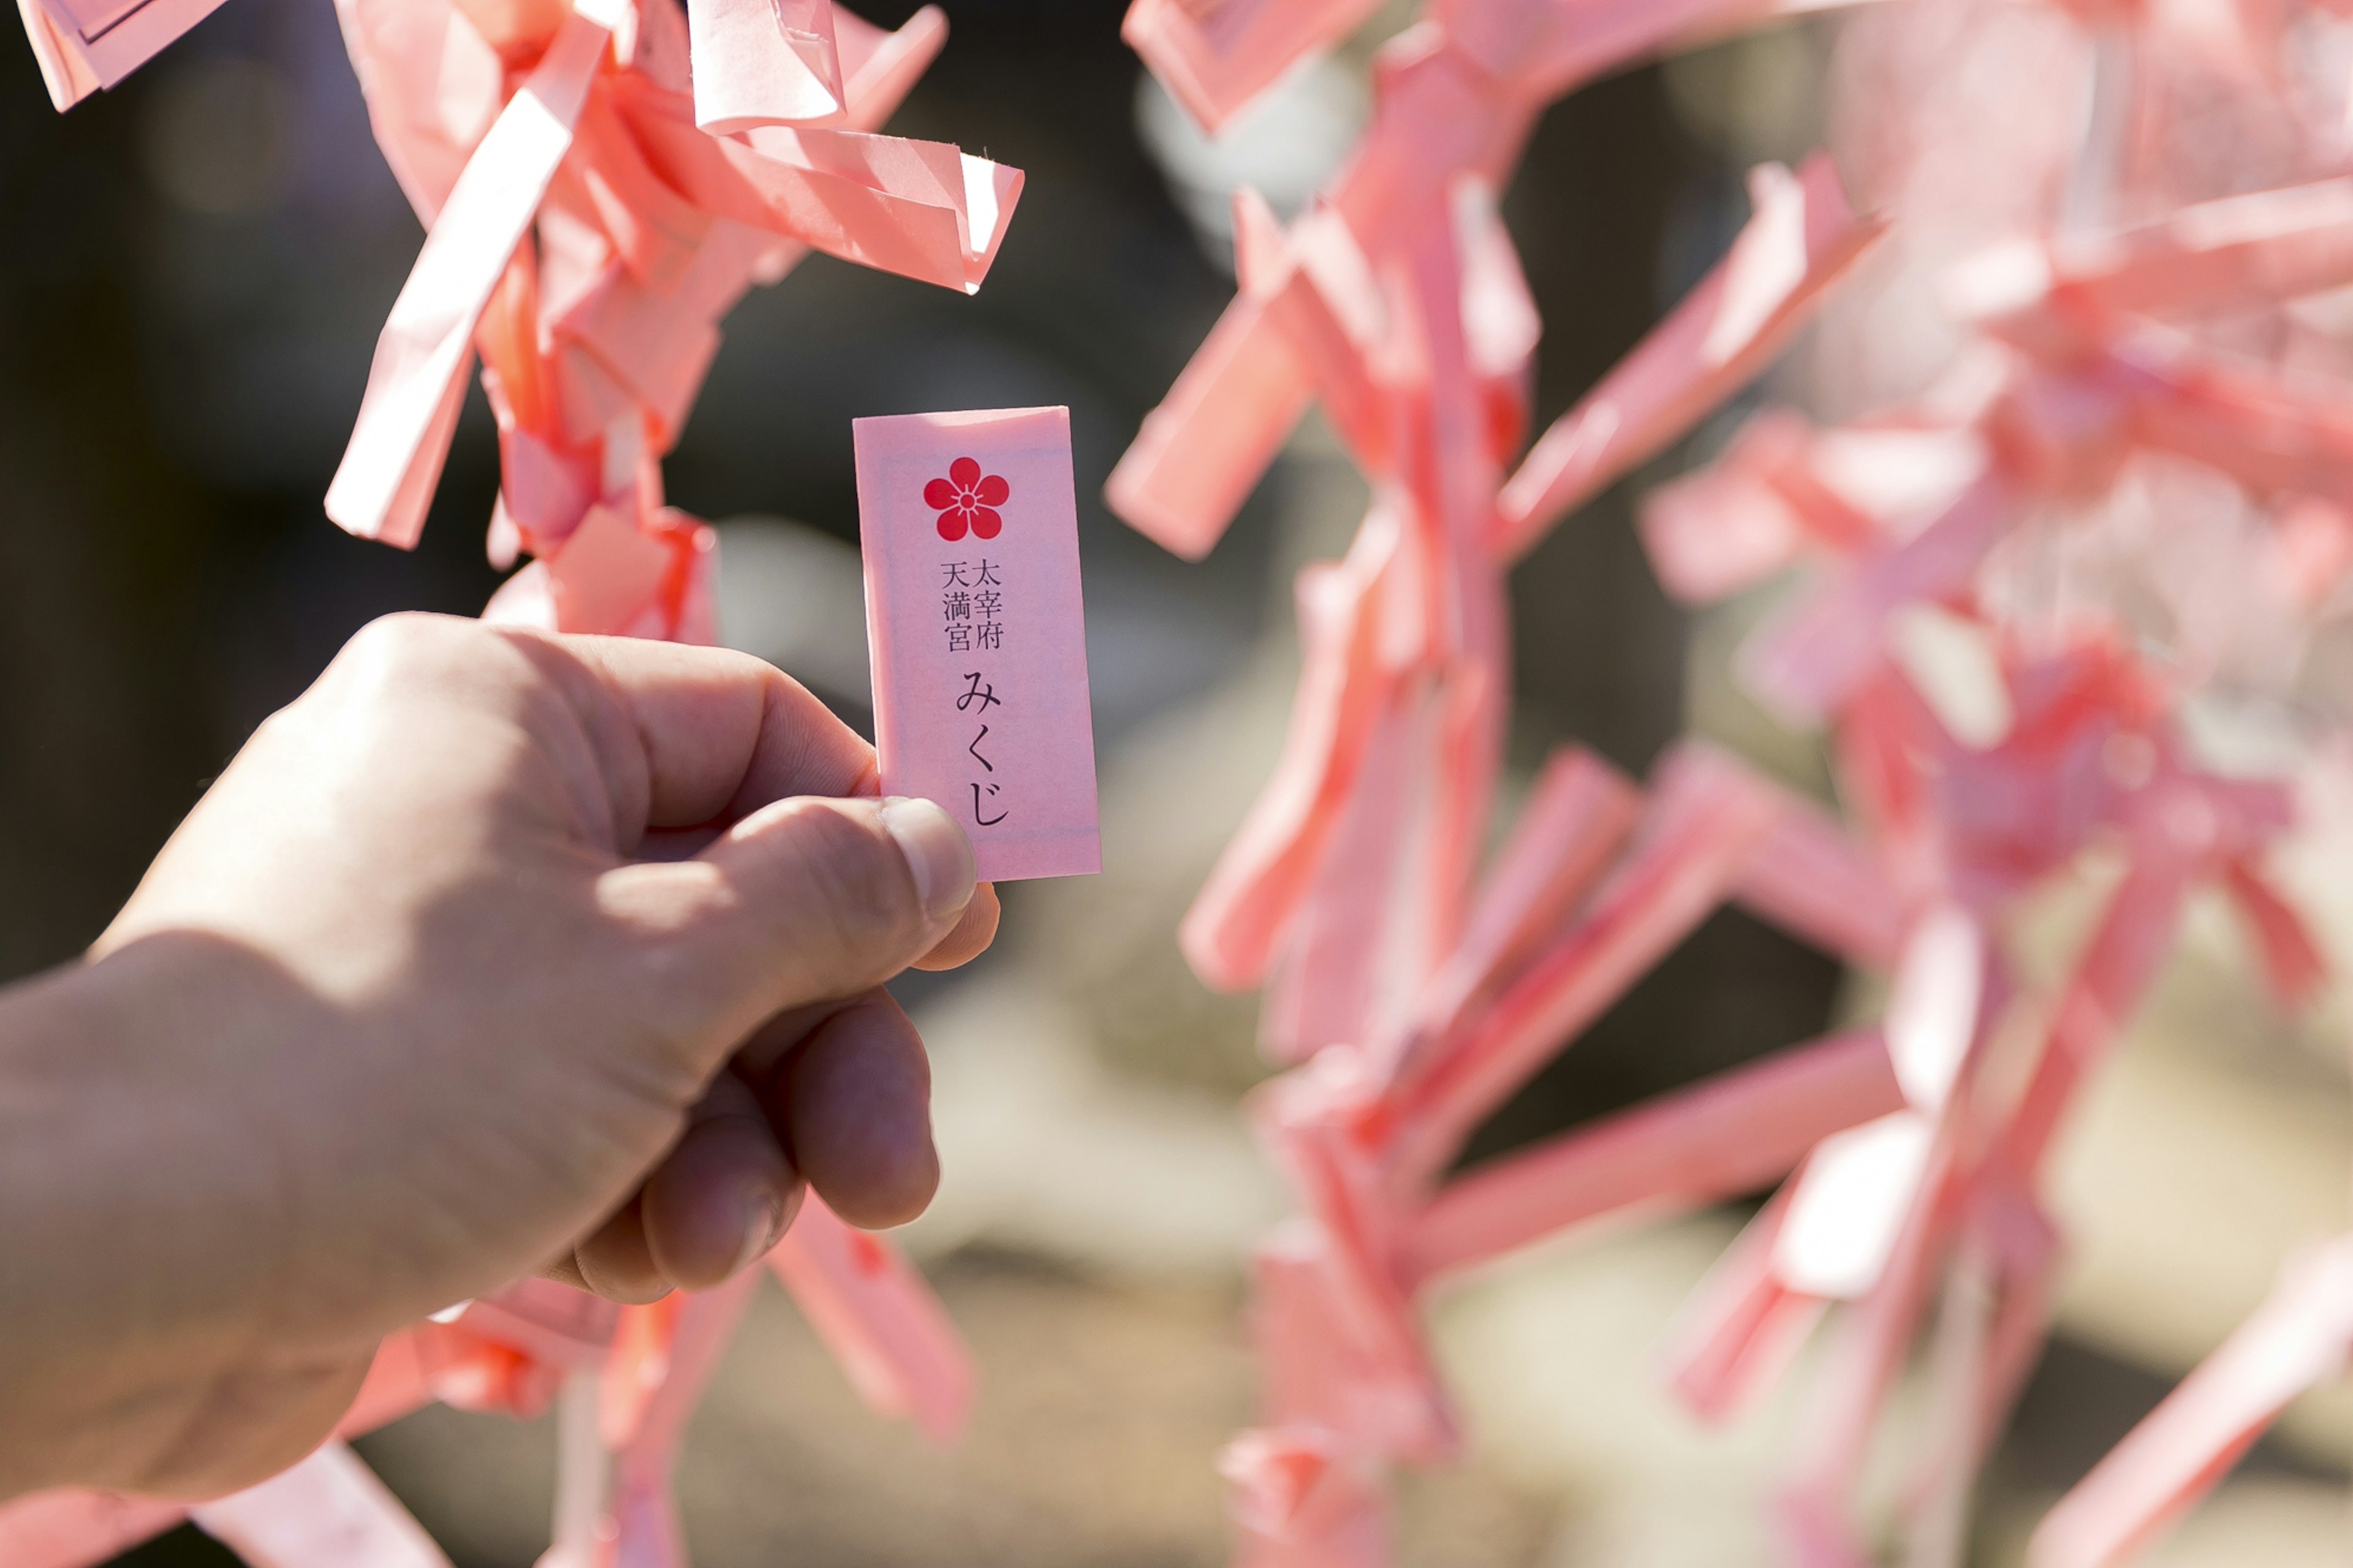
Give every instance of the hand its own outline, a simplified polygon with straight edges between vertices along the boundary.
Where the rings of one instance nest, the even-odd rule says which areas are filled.
[[[616,639],[551,637],[442,617],[396,616],[363,630],[305,695],[264,724],[182,826],[84,965],[0,992],[0,1492],[60,1479],[192,1493],[252,1481],[306,1451],[343,1412],[383,1333],[535,1269],[629,1301],[713,1284],[758,1258],[784,1230],[805,1179],[853,1224],[892,1225],[921,1212],[937,1182],[922,1042],[879,984],[910,964],[957,964],[987,945],[997,910],[955,821],[929,802],[878,800],[872,752],[790,679],[744,655]]]

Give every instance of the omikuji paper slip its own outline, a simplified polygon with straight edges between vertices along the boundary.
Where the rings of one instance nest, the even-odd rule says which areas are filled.
[[[863,418],[853,423],[879,757],[885,794],[929,798],[952,812],[973,839],[979,878],[997,880],[1092,873],[1101,869],[1094,767],[1067,408],[1048,407]]]

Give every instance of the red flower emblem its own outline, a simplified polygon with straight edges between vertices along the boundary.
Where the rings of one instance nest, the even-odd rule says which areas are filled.
[[[960,541],[968,531],[982,540],[994,539],[1001,530],[1002,517],[993,509],[1003,504],[1009,496],[1009,484],[1000,476],[984,475],[979,464],[970,457],[960,457],[951,463],[947,479],[933,479],[924,489],[925,503],[938,510],[937,530],[943,540]]]

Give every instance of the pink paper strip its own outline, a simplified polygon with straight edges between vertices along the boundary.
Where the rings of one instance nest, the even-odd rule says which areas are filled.
[[[1696,47],[1784,16],[1842,6],[1852,0],[1585,0],[1579,4],[1482,5],[1458,2],[1432,6],[1493,68],[1513,70],[1525,90],[1547,99],[1561,96],[1602,74],[1661,53]]]
[[[216,9],[222,0],[18,0],[54,105],[61,110],[97,88],[111,88]]]
[[[1252,1260],[1255,1287],[1250,1329],[1264,1370],[1260,1404],[1269,1425],[1314,1426],[1345,1433],[1387,1455],[1431,1450],[1433,1438],[1451,1434],[1451,1421],[1428,1361],[1411,1341],[1402,1342],[1409,1353],[1397,1354],[1398,1340],[1345,1299],[1350,1288],[1329,1234],[1312,1219],[1293,1215],[1255,1250]]]
[[[997,880],[1094,873],[1102,868],[1068,410],[1052,407],[863,418],[853,422],[879,760],[885,794],[928,797],[950,811],[972,837],[980,878]]]
[[[1827,1309],[1825,1299],[1793,1291],[1781,1282],[1771,1263],[1790,1189],[1787,1184],[1743,1230],[1699,1283],[1672,1330],[1666,1362],[1668,1388],[1699,1418],[1715,1423],[1729,1419],[1788,1367]]]
[[[1468,1024],[1461,1037],[1404,1064],[1397,1094],[1401,1118],[1397,1156],[1405,1171],[1431,1173],[1443,1166],[1463,1137],[1541,1062],[1587,1026],[1722,901],[1776,813],[1774,795],[1739,764],[1700,745],[1686,745],[1664,763],[1643,834],[1576,922],[1530,963],[1524,974]]]
[[[2304,919],[2260,872],[2242,859],[2232,861],[2225,868],[2223,886],[2253,937],[2268,984],[2281,1006],[2294,1011],[2310,1002],[2327,980],[2327,963]]]
[[[970,292],[977,291],[995,258],[1023,183],[1020,171],[961,153],[952,146],[823,128],[759,127],[738,137],[712,138],[692,125],[691,103],[634,89],[624,101],[626,111],[655,171],[698,205],[718,216],[767,229],[858,263]]]
[[[674,288],[716,221],[669,186],[655,173],[613,107],[609,94],[592,95],[575,127],[575,153],[557,179],[567,185],[574,184],[631,275],[646,287],[662,289]]]
[[[1379,668],[1381,588],[1396,558],[1401,524],[1378,504],[1341,562],[1311,563],[1297,574],[1295,594],[1303,665],[1282,752],[1268,782],[1179,925],[1179,941],[1187,961],[1206,984],[1223,990],[1242,990],[1257,985],[1299,905],[1358,775],[1363,755],[1394,686],[1394,676]]]
[[[449,1562],[393,1494],[343,1442],[332,1440],[296,1465],[256,1487],[192,1509],[189,1515],[198,1526],[237,1552],[250,1568],[316,1568],[331,1563],[339,1568],[450,1568]]]
[[[1308,405],[1314,384],[1287,335],[1272,328],[1269,299],[1246,289],[1232,300],[1158,406],[1152,411],[1106,482],[1104,498],[1114,512],[1164,548],[1188,561],[1208,554]]]
[[[596,23],[575,15],[484,138],[439,216],[382,331],[357,424],[325,501],[329,517],[354,533],[406,547],[415,545],[447,450],[471,354],[474,331],[557,166],[572,144],[572,131],[610,35]]]
[[[1388,1563],[1387,1500],[1377,1464],[1366,1456],[1347,1451],[1339,1435],[1312,1425],[1243,1431],[1219,1455],[1218,1468],[1231,1488],[1231,1511],[1244,1536],[1235,1568],[1381,1568]]]
[[[584,520],[546,562],[556,628],[569,633],[618,634],[633,616],[655,596],[671,553],[628,518],[606,506],[592,506]]]
[[[1396,1032],[1412,966],[1399,951],[1420,911],[1383,896],[1419,842],[1413,808],[1422,797],[1430,727],[1409,705],[1397,704],[1383,715],[1366,746],[1360,786],[1342,807],[1270,974],[1260,1016],[1260,1045],[1268,1059],[1285,1063],[1303,1060],[1329,1044],[1355,1045]]]
[[[1905,1214],[1902,1228],[1868,1293],[1837,1321],[1835,1336],[1811,1394],[1805,1453],[1793,1490],[1795,1504],[1818,1537],[1846,1544],[1853,1533],[1852,1507],[1873,1440],[1925,1313],[1965,1192],[1948,1138],[1932,1149],[1927,1169]],[[1847,1556],[1824,1561],[1860,1560],[1860,1551],[1849,1544]]]
[[[1524,555],[1554,521],[1688,430],[1704,413],[1762,370],[1830,286],[1842,277],[1884,229],[1884,221],[1852,214],[1830,160],[1818,155],[1795,174],[1776,165],[1763,165],[1751,175],[1755,213],[1723,261],[1588,396],[1547,429],[1503,492],[1493,549],[1507,561]]]
[[[1388,1392],[1404,1396],[1385,1401],[1389,1419],[1384,1423],[1388,1451],[1421,1463],[1442,1462],[1459,1451],[1461,1434],[1437,1381],[1412,1301],[1392,1266],[1395,1212],[1380,1189],[1380,1173],[1366,1156],[1362,1122],[1377,1111],[1366,1098],[1373,1086],[1356,1073],[1354,1063],[1335,1056],[1320,1058],[1306,1070],[1272,1080],[1252,1095],[1251,1110],[1262,1141],[1290,1178],[1322,1237],[1322,1272],[1334,1321],[1377,1369]]]
[[[1481,1262],[1597,1216],[1640,1205],[1646,1210],[1683,1208],[1739,1196],[1788,1173],[1822,1137],[1901,1108],[1903,1098],[1877,1029],[1863,1029],[1789,1049],[1582,1127],[1535,1149],[1486,1164],[1444,1187],[1413,1221],[1402,1246],[1407,1268],[1419,1279]]]
[[[886,1238],[846,1226],[812,1193],[768,1261],[870,1406],[885,1415],[908,1416],[932,1440],[944,1443],[960,1430],[969,1410],[974,1385],[968,1351],[925,1281]]]
[[[711,1291],[688,1295],[671,1315],[662,1377],[643,1407],[637,1428],[615,1458],[610,1532],[616,1542],[616,1568],[685,1568],[687,1555],[671,1483],[676,1457],[686,1426],[715,1371],[757,1282],[757,1274],[747,1270]]]
[[[2052,1510],[2031,1539],[2029,1560],[2034,1568],[2107,1568],[2132,1556],[2216,1483],[2294,1398],[2338,1372],[2353,1337],[2353,1241],[2340,1238],[2294,1259],[2270,1298]]]
[[[70,29],[61,27],[36,0],[16,0],[20,18],[54,108],[62,112],[101,87],[85,55],[78,48]]]
[[[834,22],[839,54],[849,101],[848,121],[855,130],[879,131],[945,43],[945,14],[935,5],[924,5],[894,31],[885,31],[845,10],[836,8]]]
[[[1904,906],[1898,894],[1876,864],[1828,812],[1808,801],[1789,796],[1739,878],[1736,898],[1745,909],[1830,953],[1858,964],[1882,966],[1893,962],[1903,933]]]
[[[1995,335],[2038,350],[2065,353],[2095,343],[2124,312],[2220,312],[2282,302],[2353,281],[2353,181],[2342,179],[2249,193],[2179,208],[2156,222],[2119,232],[2012,240],[1984,249],[1955,268],[1946,291],[1948,308]]]
[[[1176,0],[1136,0],[1123,20],[1122,36],[1201,125],[1213,132],[1305,56],[1341,39],[1377,7],[1377,0],[1229,0],[1211,7]]]
[[[1514,975],[1536,944],[1562,924],[1598,881],[1641,814],[1641,798],[1636,787],[1607,762],[1580,747],[1562,747],[1547,760],[1479,892],[1461,938],[1428,986],[1418,1021],[1419,1034],[1434,1036],[1451,1030],[1468,1007]]]
[[[1746,686],[1787,718],[1804,724],[1818,721],[1844,703],[1885,658],[1884,633],[1889,616],[1908,603],[1937,601],[1964,591],[1973,581],[1987,554],[2018,520],[2018,496],[2010,482],[1990,472],[1960,494],[1943,512],[1904,544],[1849,568],[1763,626],[1736,654],[1736,670]]]
[[[697,125],[712,134],[728,134],[764,125],[831,121],[841,116],[846,101],[831,0],[686,0],[695,64],[694,92]]]
[[[1802,464],[1811,428],[1798,416],[1776,407],[1749,419],[1715,463],[1656,488],[1641,503],[1641,534],[1652,569],[1670,595],[1686,604],[1710,604],[1752,585],[1788,564],[1809,543],[1808,520],[1781,487],[1782,479]]]
[[[1338,214],[1324,209],[1308,215],[1284,237],[1285,259],[1275,268],[1265,288],[1267,324],[1288,339],[1325,416],[1351,448],[1360,467],[1376,475],[1389,470],[1390,414],[1384,388],[1376,382],[1376,366],[1386,314],[1380,286],[1367,259]]]
[[[500,112],[504,96],[502,62],[487,40],[449,0],[335,0],[338,17],[368,110],[372,129],[396,180],[421,222],[430,227],[463,171],[475,144]]]

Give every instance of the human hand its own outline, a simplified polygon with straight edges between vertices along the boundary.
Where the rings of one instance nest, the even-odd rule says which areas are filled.
[[[14,1251],[0,1289],[0,1489],[64,1479],[161,1490],[210,1490],[262,1476],[315,1444],[342,1412],[384,1332],[535,1269],[627,1300],[715,1284],[775,1242],[807,1181],[853,1224],[892,1225],[921,1211],[937,1182],[922,1043],[879,984],[906,966],[961,963],[987,945],[997,910],[955,821],[929,802],[876,800],[872,752],[798,687],[760,661],[714,649],[538,634],[440,617],[397,616],[364,629],[306,694],[264,724],[175,834],[87,963],[0,996],[0,1231]]]

